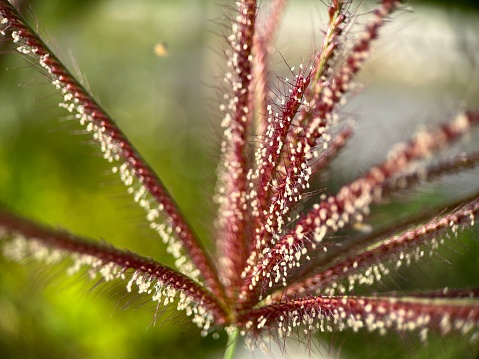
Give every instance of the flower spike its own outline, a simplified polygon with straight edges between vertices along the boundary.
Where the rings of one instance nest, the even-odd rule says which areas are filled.
[[[392,261],[395,270],[405,264],[409,265],[412,261],[416,262],[428,254],[426,248],[421,244],[425,244],[431,248],[429,253],[430,257],[437,247],[450,237],[449,233],[444,235],[445,230],[450,230],[454,236],[461,227],[474,225],[479,212],[479,198],[477,198],[452,213],[433,220],[416,228],[410,229],[399,235],[388,238],[381,242],[368,245],[364,250],[360,251],[344,260],[340,260],[328,268],[321,270],[320,274],[308,277],[305,282],[295,284],[287,288],[280,296],[294,298],[305,293],[315,293],[318,289],[322,293],[328,293],[332,295],[337,291],[344,293],[353,291],[356,285],[371,285],[386,275],[390,274],[390,268],[387,264]],[[342,284],[344,278],[346,286]]]
[[[125,281],[129,278],[126,288],[129,293],[135,283],[139,294],[145,293],[151,296],[152,300],[160,303],[169,304],[178,298],[178,310],[185,310],[187,314],[193,316],[192,320],[207,334],[212,323],[226,323],[227,317],[222,307],[212,294],[186,276],[151,259],[142,257],[133,253],[119,250],[109,245],[97,243],[76,237],[69,233],[49,228],[35,223],[21,217],[0,210],[0,229],[3,233],[1,242],[4,254],[9,258],[19,261],[31,257],[37,260],[52,264],[69,257],[74,261],[67,271],[70,275],[76,273],[84,266],[89,267],[89,274],[93,279],[99,274],[104,281],[121,280]]]
[[[271,334],[280,338],[287,337],[293,334],[297,327],[304,327],[309,331],[318,330],[322,332],[342,331],[346,329],[376,331],[383,335],[389,331],[404,332],[418,331],[422,340],[427,340],[428,331],[432,330],[444,335],[454,333],[469,337],[471,341],[477,341],[479,334],[479,305],[462,299],[454,300],[448,300],[433,298],[419,298],[411,297],[389,298],[377,297],[317,296],[319,297],[299,299],[265,306],[246,313],[240,319],[241,327],[245,335],[249,333],[252,341],[259,331],[267,331]]]
[[[209,288],[219,295],[222,291],[215,273],[210,262],[195,235],[185,220],[173,199],[155,173],[130,143],[126,137],[109,116],[99,105],[82,85],[77,81],[8,1],[0,1],[0,16],[3,36],[10,36],[18,52],[30,59],[37,61],[58,91],[64,98],[60,105],[75,116],[99,144],[104,158],[113,165],[112,172],[118,173],[122,181],[128,188],[128,192],[134,196],[134,200],[147,212],[146,217],[150,223],[151,228],[158,232],[164,242],[168,244],[169,251],[176,259],[181,270],[196,279],[203,276]],[[191,259],[193,265],[184,258],[185,254]]]

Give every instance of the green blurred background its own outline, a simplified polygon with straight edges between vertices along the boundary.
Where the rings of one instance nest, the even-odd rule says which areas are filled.
[[[73,71],[78,63],[84,81],[143,155],[158,172],[209,249],[213,250],[211,238],[214,207],[211,200],[220,134],[217,88],[222,88],[223,58],[217,54],[225,46],[220,34],[229,32],[223,25],[227,9],[213,1],[184,0],[168,1],[143,0],[131,1],[117,0],[87,1],[31,0],[30,19]],[[79,133],[80,127],[57,107],[57,97],[45,79],[17,56],[1,55],[0,60],[0,204],[29,217],[96,239],[105,239],[121,248],[127,248],[172,265],[162,245],[148,229],[142,212],[132,202],[86,135]],[[62,269],[47,270],[33,263],[25,266],[0,259],[0,358],[203,358],[220,357],[225,346],[225,336],[201,338],[196,327],[180,315],[163,314],[155,327],[151,325],[154,308],[138,300],[122,311],[123,302],[116,299],[119,287],[105,293],[90,290],[92,284],[78,278],[66,279]],[[359,139],[367,137],[377,146],[364,151],[364,141],[353,142],[343,161],[335,166],[341,180],[330,184],[333,188],[363,171],[375,156],[382,157],[389,146],[407,133],[415,115],[441,114],[440,119],[448,118],[428,100],[433,97],[446,98],[451,112],[459,106],[478,105],[477,33],[470,25],[452,27],[453,41],[444,46],[442,32],[434,33],[442,49],[433,40],[425,50],[414,27],[431,14],[456,26],[465,18],[472,24],[479,19],[471,8],[466,13],[449,9],[447,15],[424,6],[411,18],[402,13],[397,33],[389,28],[379,46],[379,52],[361,78],[367,85],[380,79],[381,86],[369,86],[348,108],[371,121],[357,128]],[[313,40],[313,26],[318,35],[320,2],[292,1],[287,12],[288,31],[281,31],[277,46],[291,65],[308,56]],[[345,357],[397,357],[414,338],[381,337],[361,334],[354,339],[351,335],[333,336],[325,346],[332,351],[341,346]],[[430,348],[410,344],[409,357],[457,357],[458,353],[477,354],[477,347],[459,342],[434,339]],[[478,260],[465,254],[454,257],[461,261],[438,275],[460,285],[477,285]],[[429,67],[431,57],[439,68],[440,78],[431,68],[426,81],[415,82],[414,68]],[[373,135],[374,118],[381,119],[387,113],[399,127],[384,126]],[[415,205],[420,207],[422,198],[435,199],[438,187],[412,196]],[[157,57],[153,50],[156,44],[167,44],[167,56]],[[278,53],[273,61],[279,72],[287,69]],[[390,113],[391,104],[408,111]],[[412,28],[413,37],[399,38]],[[410,66],[395,72],[400,64]],[[399,123],[405,113],[411,118]],[[399,56],[396,50],[410,50]],[[442,186],[448,190],[454,186],[447,183]],[[304,16],[312,19],[304,26]],[[418,101],[418,93],[427,96]],[[362,153],[359,161],[353,154]]]

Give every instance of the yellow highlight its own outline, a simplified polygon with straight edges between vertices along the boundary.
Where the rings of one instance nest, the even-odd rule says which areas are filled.
[[[162,43],[157,43],[154,47],[154,52],[157,57],[164,57],[168,55],[168,46],[166,42],[160,42]]]

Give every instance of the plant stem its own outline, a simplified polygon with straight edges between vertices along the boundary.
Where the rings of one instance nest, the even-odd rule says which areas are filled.
[[[239,330],[240,329],[236,328],[229,333],[227,347],[225,351],[223,359],[233,359],[234,354],[237,344],[239,336]]]

